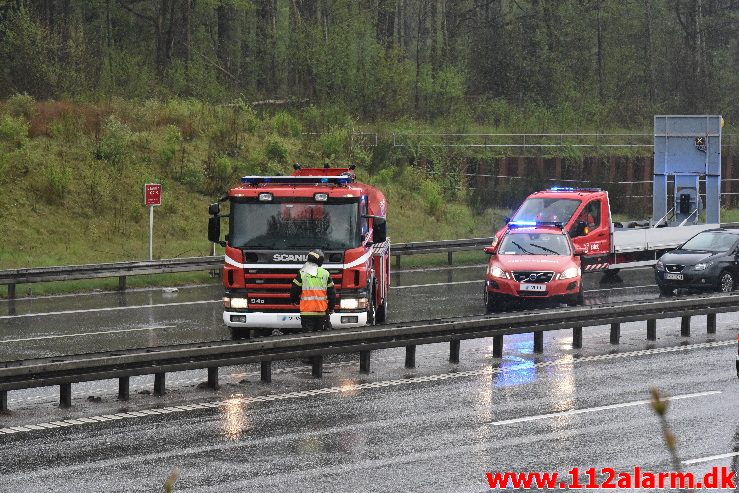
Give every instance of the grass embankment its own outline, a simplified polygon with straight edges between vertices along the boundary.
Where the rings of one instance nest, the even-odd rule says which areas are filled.
[[[283,174],[291,172],[291,164],[357,163],[359,179],[374,184],[385,192],[389,203],[389,231],[393,243],[490,235],[503,218],[491,210],[476,215],[466,204],[466,190],[438,182],[407,164],[413,160],[399,151],[376,153],[370,148],[352,148],[347,137],[355,124],[342,114],[323,113],[311,108],[296,114],[258,115],[246,106],[212,106],[194,101],[148,102],[138,103],[121,101],[99,106],[62,102],[36,102],[25,95],[0,103],[0,231],[0,269],[146,259],[148,255],[148,212],[142,204],[144,183],[163,183],[163,206],[155,208],[154,233],[154,258],[165,258],[209,255],[211,246],[206,239],[207,205],[246,174]],[[116,288],[117,279],[30,284],[19,287],[18,295]],[[166,276],[166,282],[177,284],[212,281],[207,273],[184,273]],[[446,262],[446,255],[403,258],[403,267]],[[127,284],[132,287],[161,283],[162,277],[130,277]],[[321,136],[305,135],[311,132],[321,132]]]

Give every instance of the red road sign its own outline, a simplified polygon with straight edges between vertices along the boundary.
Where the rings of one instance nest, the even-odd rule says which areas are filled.
[[[145,194],[145,205],[148,206],[156,205],[157,206],[161,205],[161,184],[145,184],[144,190]]]

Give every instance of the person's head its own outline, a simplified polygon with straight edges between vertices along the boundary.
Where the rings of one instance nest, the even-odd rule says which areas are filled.
[[[309,251],[307,261],[314,264],[318,266],[322,265],[324,261],[324,255],[321,249],[316,249]]]

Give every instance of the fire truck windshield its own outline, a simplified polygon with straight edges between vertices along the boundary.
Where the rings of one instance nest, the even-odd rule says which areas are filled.
[[[528,198],[518,210],[511,221],[542,221],[547,222],[552,221],[561,222],[566,224],[570,219],[582,201],[574,199],[550,198]]]
[[[299,248],[321,248],[329,250],[340,250],[357,247],[361,241],[360,232],[359,203],[331,203],[299,202],[274,202],[232,203],[232,217],[229,241],[232,246],[239,248],[270,249]]]

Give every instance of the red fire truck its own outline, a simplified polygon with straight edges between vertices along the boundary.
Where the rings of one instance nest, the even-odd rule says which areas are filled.
[[[330,318],[333,328],[359,327],[384,322],[387,316],[390,279],[389,264],[390,248],[386,233],[386,199],[379,190],[356,181],[353,165],[347,168],[304,168],[297,165],[291,176],[246,176],[219,201],[229,203],[229,213],[221,214],[220,203],[210,205],[209,240],[225,247],[225,262],[222,279],[225,290],[223,320],[236,336],[262,335],[276,329],[300,328],[300,316],[296,305],[291,305],[289,299],[291,281],[306,260],[308,251],[315,248],[323,249],[325,256],[324,268],[328,270],[336,286],[338,303]],[[228,218],[229,225],[225,240],[221,240],[220,221],[222,217]]]

